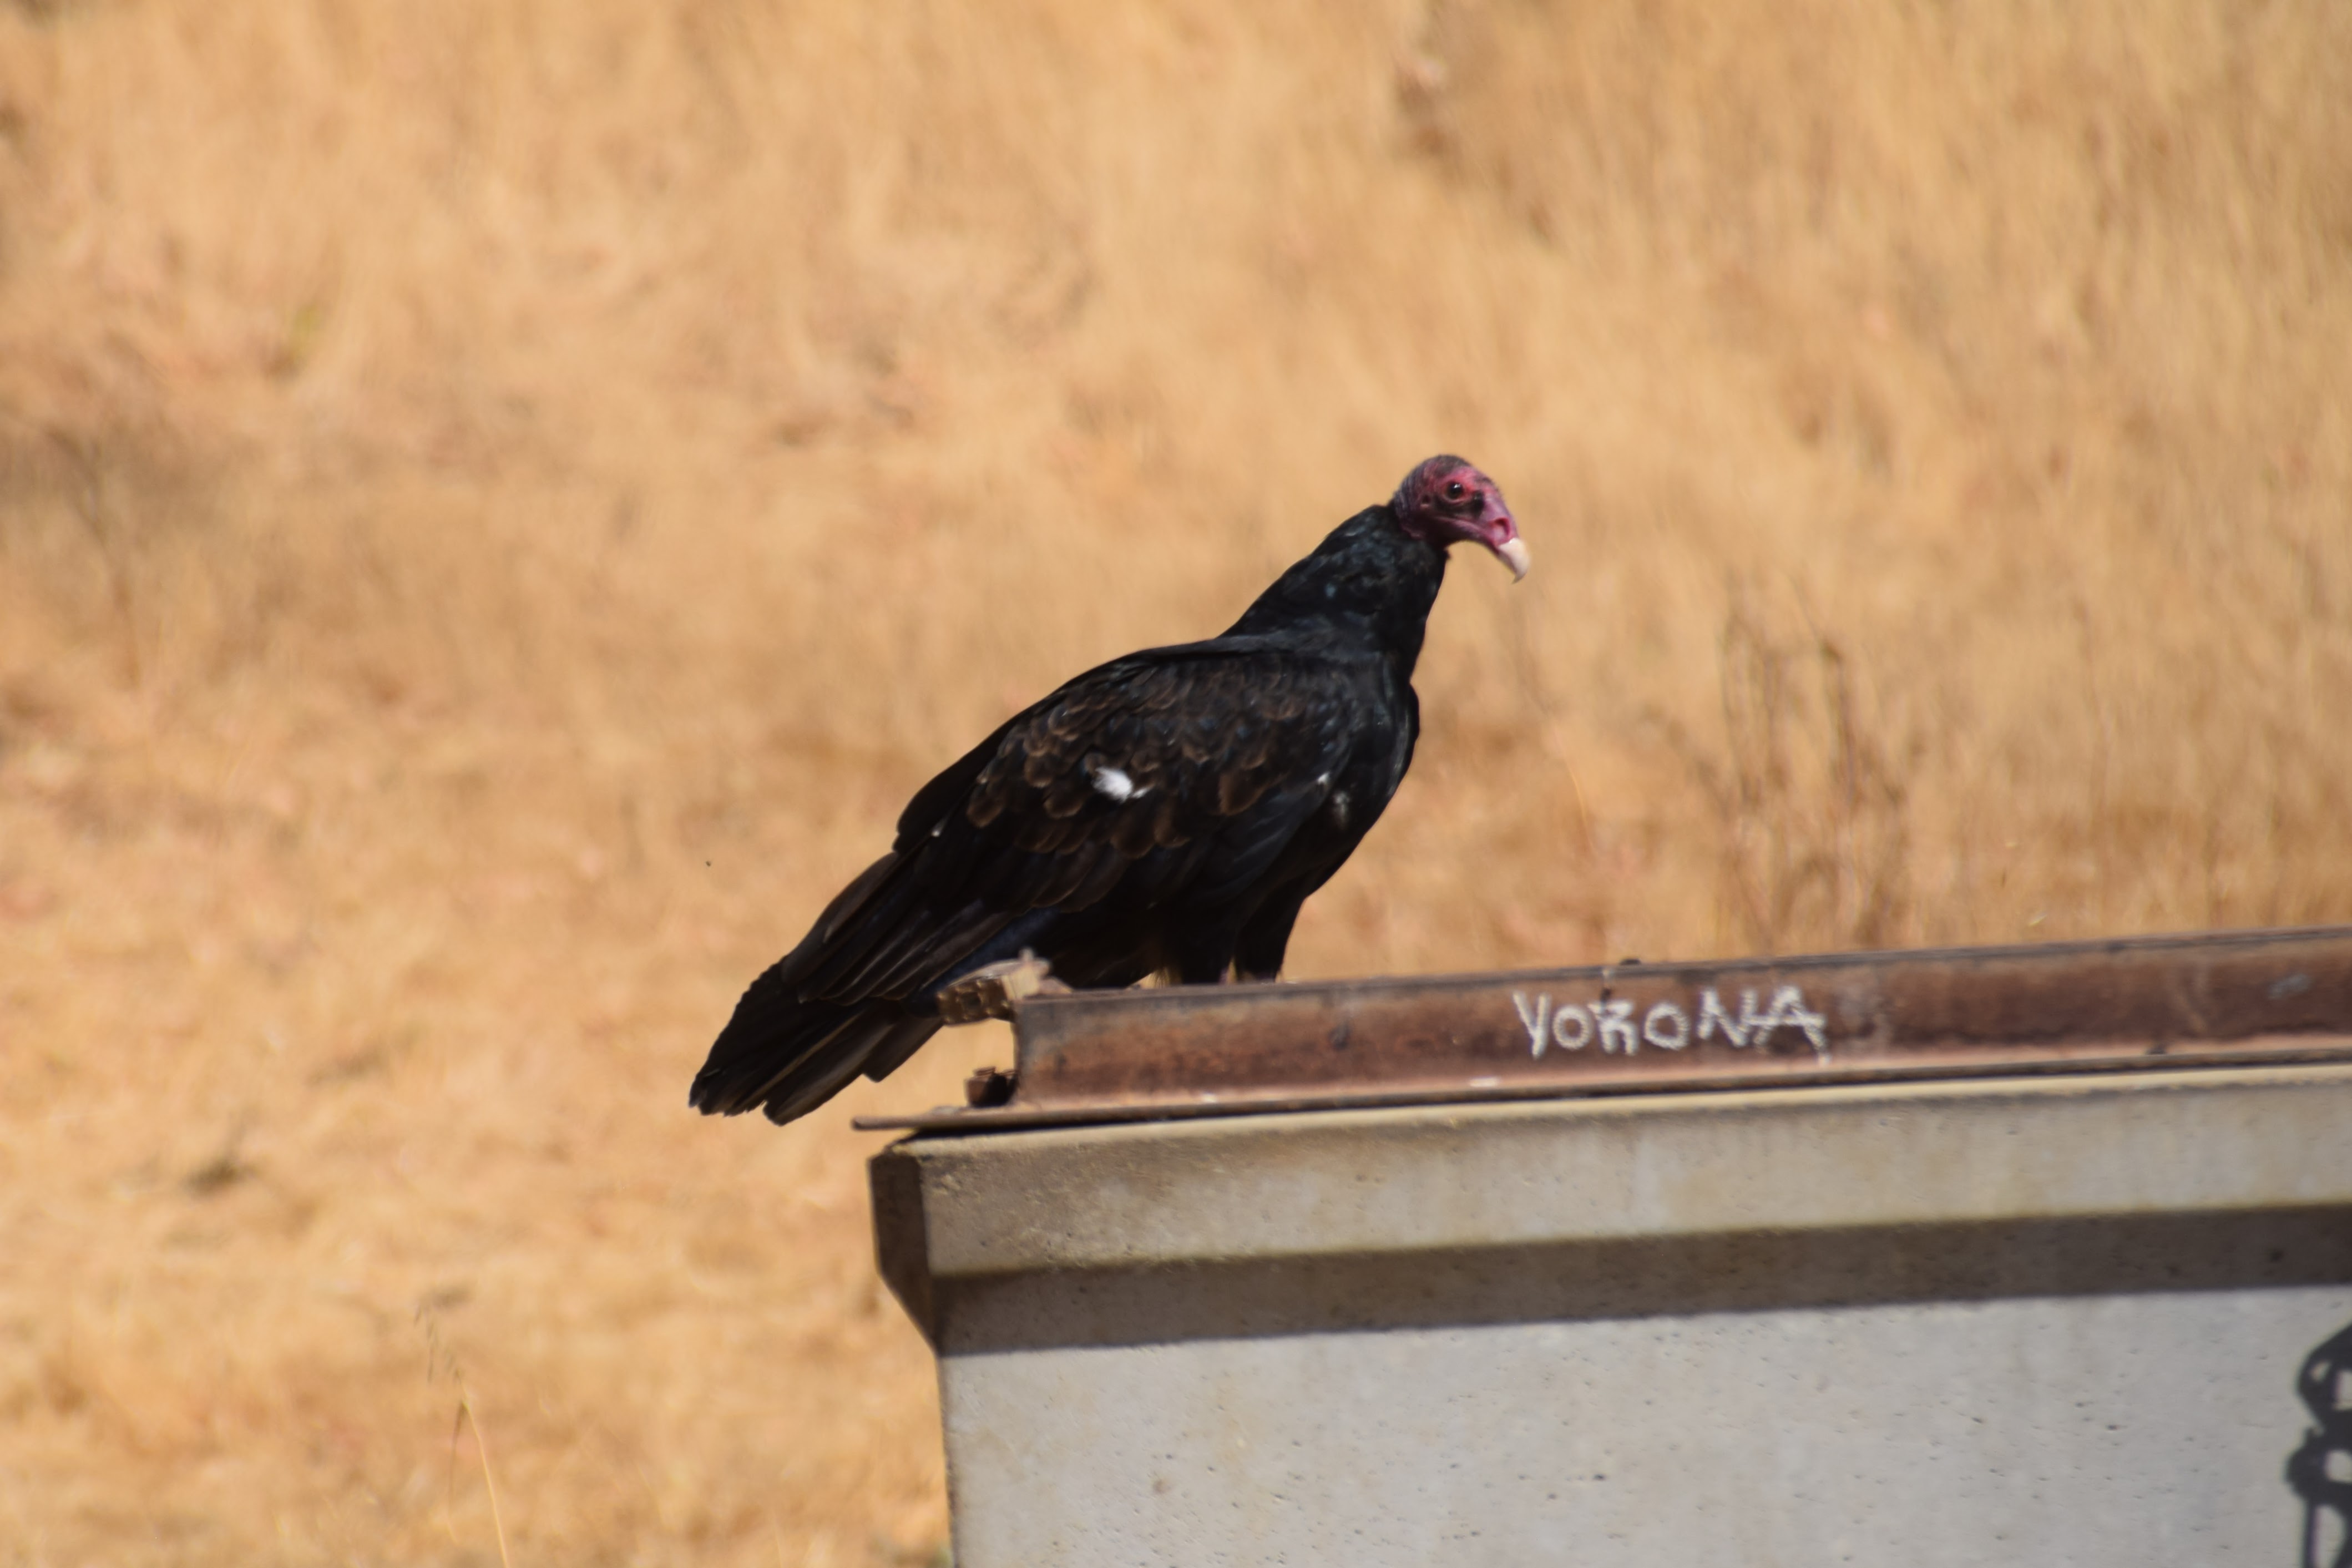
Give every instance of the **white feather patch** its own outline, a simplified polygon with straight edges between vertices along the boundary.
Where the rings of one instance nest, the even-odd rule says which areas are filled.
[[[1129,774],[1121,769],[1106,766],[1092,773],[1092,781],[1097,791],[1114,802],[1124,802],[1142,793]]]

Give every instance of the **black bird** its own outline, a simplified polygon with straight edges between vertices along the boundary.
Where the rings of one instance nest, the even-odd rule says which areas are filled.
[[[1351,517],[1286,573],[1220,637],[1134,653],[1086,672],[1013,718],[918,792],[899,819],[895,845],[832,901],[800,944],[750,985],[693,1083],[689,1103],[708,1113],[760,1110],[781,1124],[815,1109],[860,1072],[880,1080],[941,1027],[940,993],[974,971],[1032,952],[1072,987],[1125,987],[1158,972],[1187,984],[1276,978],[1301,904],[1337,870],[1381,816],[1408,769],[1420,723],[1411,679],[1453,542],[1479,543],[1523,577],[1529,557],[1496,486],[1464,459],[1439,455],[1412,469],[1391,500]]]

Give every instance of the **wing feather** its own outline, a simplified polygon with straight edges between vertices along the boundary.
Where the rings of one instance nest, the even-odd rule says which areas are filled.
[[[836,899],[776,978],[804,998],[841,1004],[910,995],[936,985],[1031,910],[1091,907],[1114,897],[1139,909],[1231,893],[1259,875],[1314,808],[1381,695],[1360,666],[1245,638],[1137,654],[1087,673],[1011,721],[919,790],[900,819],[898,847]]]

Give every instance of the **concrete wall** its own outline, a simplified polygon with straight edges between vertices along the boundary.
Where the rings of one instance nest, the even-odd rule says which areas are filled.
[[[2315,1417],[2297,1398],[2297,1371],[2323,1341],[2352,1325],[2352,1069],[2329,1067],[1421,1109],[913,1140],[876,1161],[877,1222],[887,1273],[939,1348],[961,1568],[1115,1563],[2298,1563],[2306,1513],[2284,1468]]]

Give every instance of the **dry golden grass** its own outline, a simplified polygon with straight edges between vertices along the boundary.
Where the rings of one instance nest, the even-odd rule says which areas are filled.
[[[877,847],[906,791],[1015,704],[1101,656],[1218,628],[1274,571],[1431,449],[1461,449],[1500,478],[1536,551],[1528,584],[1465,559],[1432,627],[1423,760],[1385,824],[1302,922],[1293,972],[1311,975],[2352,919],[2352,10],[2331,0],[2024,4],[1161,5],[194,4],[16,4],[0,28],[0,1564],[497,1562],[482,1447],[514,1563],[919,1563],[945,1532],[929,1360],[868,1268],[857,1110],[936,1104],[1001,1036],[959,1036],[792,1131],[692,1118],[683,1089],[737,991]]]

